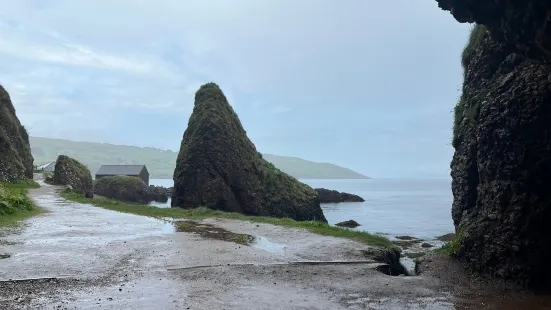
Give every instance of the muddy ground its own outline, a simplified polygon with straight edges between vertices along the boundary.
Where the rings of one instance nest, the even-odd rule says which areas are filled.
[[[18,230],[4,230],[0,236],[0,254],[7,254],[0,261],[0,309],[298,309],[551,309],[548,298],[521,294],[498,283],[493,286],[473,282],[461,266],[442,255],[430,255],[424,258],[419,277],[388,276],[373,269],[379,264],[363,254],[367,246],[348,240],[316,235],[306,231],[263,224],[213,219],[185,225],[106,210],[88,205],[64,201],[56,192],[56,187],[46,185],[31,192],[31,196],[47,213],[29,220],[26,226]]]

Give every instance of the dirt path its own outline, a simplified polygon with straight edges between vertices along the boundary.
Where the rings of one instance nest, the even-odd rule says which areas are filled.
[[[256,242],[249,245],[242,245],[222,238],[177,231],[177,225],[150,218],[115,212],[87,205],[64,201],[55,191],[55,187],[46,185],[31,192],[32,199],[49,212],[30,220],[22,232],[0,237],[0,253],[9,253],[11,257],[0,260],[0,309],[288,309],[430,309],[485,308],[471,298],[459,298],[456,290],[447,286],[437,274],[413,277],[391,277],[375,271],[362,252],[367,246],[343,239],[319,236],[305,231],[262,224],[213,219],[202,222],[215,227],[202,226],[203,230],[225,229],[230,232],[255,236]],[[336,263],[316,264],[317,260]],[[485,299],[486,306],[493,304]]]

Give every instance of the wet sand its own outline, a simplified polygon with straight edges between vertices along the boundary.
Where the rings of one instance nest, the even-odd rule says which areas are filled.
[[[11,257],[0,260],[0,309],[296,309],[549,309],[547,298],[523,297],[510,291],[471,285],[461,266],[443,256],[429,256],[421,266],[422,275],[412,277],[384,275],[373,268],[380,264],[363,254],[367,246],[349,240],[315,235],[307,231],[238,221],[210,219],[193,225],[202,225],[201,232],[191,228],[179,229],[177,223],[106,210],[92,206],[65,201],[56,192],[56,187],[45,185],[30,192],[33,199],[48,212],[29,220],[23,229],[5,232],[0,238],[0,253],[9,253]],[[242,239],[241,235],[254,237],[252,242]]]

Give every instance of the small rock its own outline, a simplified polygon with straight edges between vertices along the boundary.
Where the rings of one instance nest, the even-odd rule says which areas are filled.
[[[434,247],[432,244],[428,243],[424,242],[426,243],[422,243],[421,246],[423,248],[429,248]]]
[[[450,242],[454,240],[455,239],[455,235],[454,233],[451,233],[444,235],[436,238],[439,240],[445,242]]]
[[[6,259],[11,257],[11,255],[6,253],[0,253],[0,259]]]
[[[350,228],[354,228],[360,226],[360,224],[353,220],[350,220],[346,221],[340,222],[334,225],[336,225],[337,226]]]
[[[413,259],[419,258],[427,254],[423,252],[417,252],[415,253],[406,253],[404,254],[405,256],[410,258]]]
[[[397,236],[396,239],[403,240],[413,240],[417,238],[410,236],[409,236]]]

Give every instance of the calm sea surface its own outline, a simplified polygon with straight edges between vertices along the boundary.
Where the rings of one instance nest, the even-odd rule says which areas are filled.
[[[353,219],[362,225],[356,229],[377,233],[387,234],[391,236],[406,235],[427,239],[432,239],[438,236],[454,231],[451,215],[452,196],[450,179],[380,179],[358,180],[313,180],[303,179],[301,181],[315,188],[321,187],[356,194],[362,197],[367,201],[359,203],[322,204],[323,212],[331,225],[346,220]],[[151,179],[149,184],[168,187],[173,186],[173,181],[165,179]],[[160,207],[170,207],[170,201],[166,204],[154,204]]]

